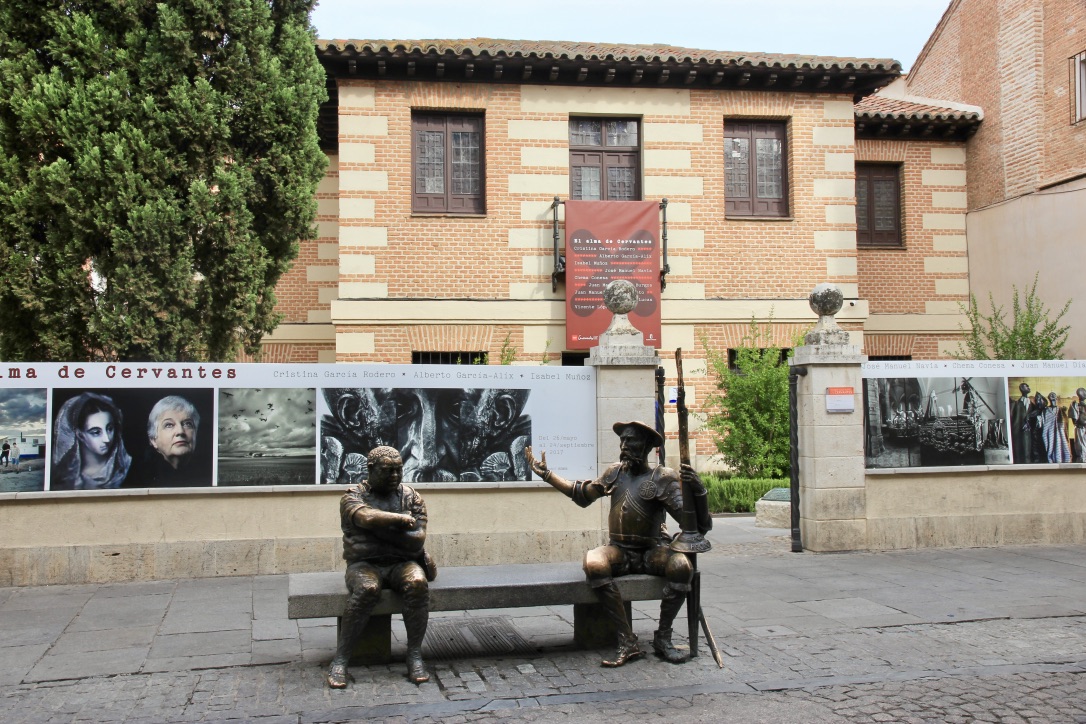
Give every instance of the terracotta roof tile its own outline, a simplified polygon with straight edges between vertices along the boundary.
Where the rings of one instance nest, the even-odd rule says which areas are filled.
[[[829,69],[834,68],[864,70],[879,72],[898,72],[901,67],[897,60],[757,53],[705,50],[662,45],[619,45],[558,41],[536,41],[481,38],[463,39],[389,40],[317,40],[317,46],[320,51],[349,50],[365,53],[394,52],[466,55],[514,56],[577,60],[612,60],[709,63],[787,68]]]
[[[866,116],[875,118],[896,119],[911,118],[921,120],[981,120],[981,114],[974,112],[926,104],[873,94],[864,98],[854,105],[855,116]]]

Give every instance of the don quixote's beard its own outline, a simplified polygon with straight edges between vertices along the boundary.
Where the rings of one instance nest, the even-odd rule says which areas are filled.
[[[620,451],[620,462],[625,470],[633,472],[640,471],[645,462],[645,458],[637,456],[637,455],[630,451]]]

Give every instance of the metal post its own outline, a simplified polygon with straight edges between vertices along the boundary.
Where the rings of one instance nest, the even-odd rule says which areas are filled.
[[[803,552],[800,529],[799,456],[798,429],[797,409],[798,405],[798,377],[807,375],[807,367],[799,366],[790,366],[789,371],[789,426],[790,448],[790,492],[792,544],[792,552]]]
[[[552,203],[551,208],[553,212],[553,258],[552,285],[552,292],[557,292],[558,278],[565,275],[565,259],[560,255],[559,246],[559,223],[558,212],[559,206],[563,203],[558,196],[555,196]]]
[[[668,200],[665,196],[660,203],[660,207],[662,214],[661,239],[662,255],[662,265],[660,275],[661,290],[666,289],[666,276],[670,271],[668,260],[667,233],[667,212]]]
[[[658,449],[659,464],[664,465],[666,461],[666,439],[664,423],[664,417],[665,399],[664,394],[665,372],[663,366],[658,366],[655,371],[656,391],[655,425],[657,430],[660,434],[664,441]]]

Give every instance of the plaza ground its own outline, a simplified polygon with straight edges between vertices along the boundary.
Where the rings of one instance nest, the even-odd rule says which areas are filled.
[[[7,722],[337,722],[371,720],[414,721],[606,721],[636,717],[684,721],[764,722],[916,721],[1069,722],[1086,720],[1086,546],[1042,546],[833,554],[791,553],[787,530],[755,528],[751,517],[717,518],[712,552],[699,556],[705,613],[722,650],[725,666],[719,670],[703,644],[699,658],[678,667],[650,657],[615,670],[599,667],[601,652],[572,649],[572,607],[495,610],[433,615],[427,646],[432,682],[417,687],[405,681],[403,664],[353,668],[354,683],[345,691],[327,690],[322,672],[334,650],[335,620],[293,621],[286,618],[286,576],[267,576],[0,589],[0,720]],[[635,605],[635,631],[650,642],[658,604]],[[403,652],[402,627],[394,650]]]

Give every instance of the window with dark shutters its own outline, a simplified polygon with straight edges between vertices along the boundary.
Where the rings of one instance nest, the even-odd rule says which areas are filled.
[[[900,166],[891,164],[856,164],[856,206],[857,246],[889,247],[902,246]]]
[[[785,122],[732,120],[725,122],[724,130],[725,140],[724,152],[725,162],[725,216],[788,217],[787,127]]]
[[[422,213],[485,214],[484,149],[483,117],[478,115],[417,113],[412,115],[412,211]]]

